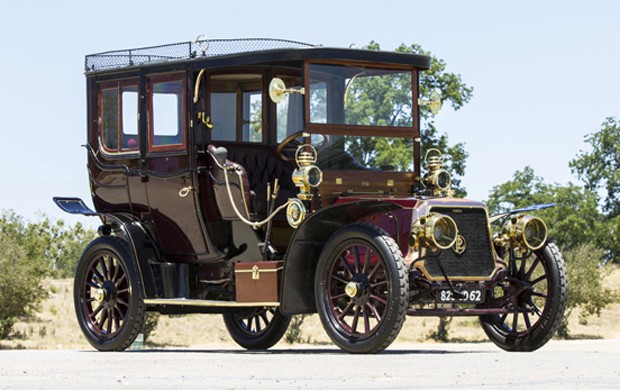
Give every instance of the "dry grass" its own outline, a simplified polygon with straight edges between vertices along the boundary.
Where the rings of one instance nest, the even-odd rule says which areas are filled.
[[[57,349],[87,349],[91,348],[82,334],[74,314],[73,305],[72,280],[50,280],[45,283],[52,291],[49,298],[44,302],[42,311],[29,321],[17,323],[15,327],[18,337],[0,342],[0,348]],[[220,315],[186,315],[182,316],[161,316],[157,329],[149,340],[154,346],[187,347],[219,347],[236,345],[229,337]],[[603,310],[601,317],[589,317],[587,324],[580,324],[577,311],[572,314],[569,327],[573,338],[602,338],[607,339],[620,338],[620,303],[616,303]],[[429,342],[428,336],[437,326],[439,320],[433,317],[423,318],[408,317],[396,342],[416,343],[421,342]],[[451,340],[477,342],[488,340],[475,318],[454,318],[450,326],[449,336]],[[317,315],[312,315],[305,318],[302,327],[302,337],[305,342],[316,344],[331,344],[321,325]],[[606,287],[620,292],[620,267],[615,267],[614,271],[605,281]],[[280,346],[286,346],[285,342],[281,341]]]

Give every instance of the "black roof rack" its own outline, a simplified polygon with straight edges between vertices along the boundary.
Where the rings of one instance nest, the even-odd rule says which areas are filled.
[[[317,47],[311,44],[289,40],[265,38],[243,38],[239,39],[226,39],[200,40],[132,49],[109,51],[85,56],[85,71],[89,72],[147,64],[152,64],[206,57],[213,57],[257,51],[279,49],[306,48]]]

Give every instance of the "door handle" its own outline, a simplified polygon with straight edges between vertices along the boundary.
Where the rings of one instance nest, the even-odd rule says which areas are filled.
[[[183,198],[189,196],[187,195],[191,194],[189,193],[195,189],[191,186],[188,186],[183,188],[179,191],[178,195]]]

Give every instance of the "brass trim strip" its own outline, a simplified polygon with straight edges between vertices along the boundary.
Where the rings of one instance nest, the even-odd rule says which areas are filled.
[[[144,299],[143,302],[148,305],[160,305],[183,306],[215,307],[277,307],[281,304],[278,302],[246,302],[224,301],[189,299],[181,298],[169,298],[165,299]]]
[[[267,269],[259,268],[260,273],[267,273],[267,272],[271,273],[283,270],[283,267],[278,267],[280,268],[272,269]],[[235,269],[234,273],[252,273],[253,271],[253,269]]]

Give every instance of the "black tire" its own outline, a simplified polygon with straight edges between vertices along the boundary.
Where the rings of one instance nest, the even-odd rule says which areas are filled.
[[[488,315],[480,317],[482,327],[491,341],[504,350],[511,351],[527,352],[536,350],[546,344],[553,336],[561,324],[566,306],[568,296],[567,275],[566,266],[562,255],[556,245],[551,242],[524,260],[517,261],[516,279],[521,283],[526,283],[530,286],[505,305],[525,309],[533,309],[533,313],[525,313],[502,315]]]
[[[102,351],[123,351],[131,345],[141,330],[144,322],[146,308],[143,302],[136,263],[127,243],[118,237],[104,236],[94,240],[88,245],[78,263],[74,283],[74,303],[78,322],[88,342],[96,349]]]
[[[404,322],[408,303],[408,290],[409,286],[402,255],[395,241],[382,230],[373,225],[356,223],[342,228],[334,234],[326,244],[319,258],[315,276],[315,295],[319,316],[325,330],[333,342],[343,350],[352,353],[377,353],[388,347],[398,335]]]
[[[269,348],[276,344],[284,335],[289,325],[291,318],[281,313],[278,308],[269,307],[264,308],[248,309],[241,312],[225,313],[223,315],[224,322],[230,335],[236,343],[244,348],[251,350],[264,350]]]

